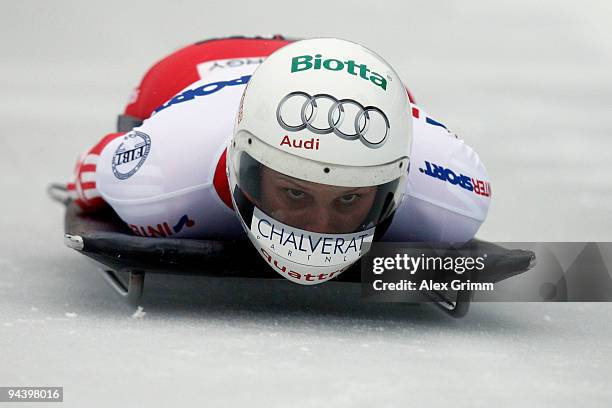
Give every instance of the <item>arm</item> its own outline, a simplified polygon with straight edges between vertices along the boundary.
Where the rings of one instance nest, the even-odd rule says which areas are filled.
[[[278,36],[270,39],[256,38],[229,38],[204,41],[184,47],[160,60],[151,67],[134,90],[123,113],[119,116],[117,125],[120,132],[107,135],[78,161],[75,168],[73,180],[68,186],[71,196],[83,211],[96,211],[106,206],[96,183],[96,167],[100,156],[105,147],[118,137],[146,122],[159,107],[190,85],[209,75],[216,77],[227,70],[230,77],[232,70],[247,66],[254,69],[261,60],[274,51],[290,42]],[[186,129],[186,133],[191,133],[193,129]]]
[[[387,241],[464,242],[472,239],[486,218],[491,198],[490,179],[487,170],[474,149],[416,105],[412,105],[413,125],[413,139],[406,193],[403,201],[398,209],[389,229],[382,238]]]

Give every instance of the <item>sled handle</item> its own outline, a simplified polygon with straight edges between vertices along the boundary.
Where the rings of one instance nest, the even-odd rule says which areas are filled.
[[[52,199],[57,202],[67,205],[69,204],[71,200],[69,195],[68,190],[66,185],[61,183],[51,183],[47,188],[47,193],[50,197]]]
[[[459,318],[464,317],[469,310],[471,299],[471,290],[464,290],[457,292],[455,300],[448,298],[438,291],[430,291],[426,292],[427,296],[434,301],[436,305],[452,317]]]
[[[104,268],[100,269],[100,270],[105,280],[115,291],[115,292],[128,301],[129,304],[136,307],[143,293],[145,273],[143,271],[133,270],[123,270],[128,273],[128,280],[127,284],[120,279],[116,271]]]

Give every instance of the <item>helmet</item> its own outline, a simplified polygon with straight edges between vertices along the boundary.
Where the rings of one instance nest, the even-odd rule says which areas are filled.
[[[331,38],[322,38],[299,41],[284,47],[271,55],[257,68],[243,94],[228,152],[227,169],[233,205],[244,229],[260,254],[283,277],[300,284],[317,284],[336,277],[368,251],[377,227],[392,215],[400,202],[405,188],[411,142],[412,125],[407,92],[397,74],[381,57],[364,47],[349,41]]]

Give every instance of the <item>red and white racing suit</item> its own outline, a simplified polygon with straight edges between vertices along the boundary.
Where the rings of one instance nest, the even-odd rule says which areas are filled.
[[[136,125],[133,130],[106,135],[77,163],[74,179],[68,186],[71,196],[84,211],[95,211],[109,204],[136,235],[155,237],[194,237],[220,240],[241,238],[244,234],[232,207],[225,167],[225,150],[232,133],[234,121],[243,91],[251,75],[264,58],[290,42],[277,35],[272,38],[230,38],[204,41],[182,48],[158,62],[149,70],[133,93],[120,120],[124,128],[129,121]],[[488,175],[477,154],[459,138],[415,104],[411,97],[411,110],[414,129],[406,194],[382,239],[390,241],[464,242],[472,238],[485,218],[490,204],[491,192]]]

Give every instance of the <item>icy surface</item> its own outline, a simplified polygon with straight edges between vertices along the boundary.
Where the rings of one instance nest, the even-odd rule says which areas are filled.
[[[44,192],[47,183],[68,179],[76,156],[113,129],[115,119],[135,83],[154,60],[185,44],[212,36],[280,32],[299,37],[340,36],[364,43],[388,58],[425,108],[470,142],[482,156],[491,175],[494,198],[488,221],[478,235],[490,240],[612,240],[612,189],[610,179],[612,113],[612,7],[606,2],[519,1],[494,3],[481,0],[472,2],[390,2],[360,3],[311,1],[302,5],[187,1],[152,9],[150,2],[10,2],[3,5],[0,68],[1,121],[0,182],[0,385],[64,385],[65,407],[150,406],[326,406],[612,406],[611,304],[477,304],[463,320],[452,320],[430,306],[361,304],[358,288],[341,289],[337,284],[305,289],[288,283],[159,276],[148,276],[141,309],[130,308],[118,299],[88,260],[62,245],[62,207],[49,201]]]

